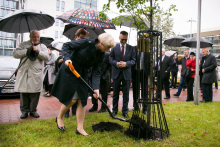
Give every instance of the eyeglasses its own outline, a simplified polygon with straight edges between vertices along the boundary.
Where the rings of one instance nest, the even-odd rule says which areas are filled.
[[[121,39],[121,41],[127,41],[127,39]]]

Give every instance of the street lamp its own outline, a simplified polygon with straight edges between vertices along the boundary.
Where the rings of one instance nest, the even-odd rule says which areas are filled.
[[[192,22],[197,22],[194,20],[192,20],[192,18],[186,22],[191,22],[191,28],[190,33],[190,37],[194,37],[192,35]]]

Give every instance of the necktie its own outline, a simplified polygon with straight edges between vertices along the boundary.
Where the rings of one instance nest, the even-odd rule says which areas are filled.
[[[121,55],[122,59],[124,56],[124,46],[122,44]]]

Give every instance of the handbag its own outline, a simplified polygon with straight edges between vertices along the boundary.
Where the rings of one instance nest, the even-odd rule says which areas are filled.
[[[184,83],[186,83],[189,79],[193,72],[192,71],[190,68],[186,68],[185,72]]]

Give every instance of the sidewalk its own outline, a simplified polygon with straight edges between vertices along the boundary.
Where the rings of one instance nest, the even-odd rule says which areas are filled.
[[[21,121],[31,120],[44,119],[52,118],[57,116],[60,108],[61,104],[55,97],[44,97],[41,95],[37,109],[39,110],[37,111],[40,116],[39,118],[34,118],[30,116],[27,117],[29,118],[24,119],[20,119],[21,112],[20,111],[20,100],[18,99],[0,99],[0,123],[16,122]],[[179,98],[174,97],[171,95],[176,93],[177,89],[170,89],[171,98],[169,99],[163,99],[161,103],[180,102],[185,102],[187,93],[187,91],[182,91],[182,92]],[[213,89],[213,101],[220,101],[219,94],[220,96],[220,89]],[[133,109],[133,94],[132,90],[130,90],[129,101],[129,109]],[[112,106],[112,96],[111,98],[112,92],[108,97],[108,106],[111,110]],[[87,111],[92,107],[92,103],[90,99],[89,98],[87,104],[86,109],[86,113],[90,113]],[[122,95],[120,95],[119,102],[119,110],[123,109],[122,108]],[[162,92],[162,99],[165,96],[164,89]],[[199,100],[202,100],[201,93],[200,94]],[[101,104],[99,101],[99,110],[101,106]],[[94,112],[95,113],[98,111]]]

